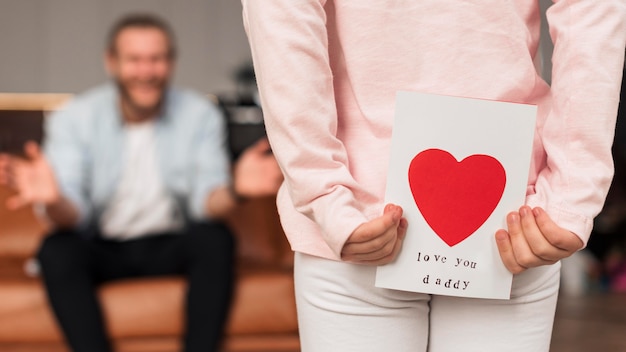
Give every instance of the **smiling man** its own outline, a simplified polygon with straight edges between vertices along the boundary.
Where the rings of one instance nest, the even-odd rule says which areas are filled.
[[[74,352],[111,351],[95,290],[102,282],[130,277],[181,274],[188,276],[185,351],[212,351],[217,349],[229,305],[232,288],[233,241],[229,232],[219,221],[241,198],[267,195],[275,193],[283,178],[266,141],[261,141],[244,152],[231,172],[226,149],[223,119],[217,108],[200,95],[169,87],[177,51],[169,25],[157,18],[145,15],[131,15],[120,20],[111,30],[105,55],[106,67],[112,81],[80,95],[47,120],[44,153],[33,142],[26,145],[26,160],[0,154],[0,183],[13,187],[17,194],[6,203],[12,209],[31,204],[41,204],[56,229],[45,239],[38,256],[51,304],[67,340]]]

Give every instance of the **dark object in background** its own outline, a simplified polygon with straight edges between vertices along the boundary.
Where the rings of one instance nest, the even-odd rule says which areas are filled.
[[[266,133],[263,118],[263,114],[261,108],[255,105],[250,106],[244,105],[222,105],[226,115],[228,124],[228,135],[229,147],[232,159],[236,160],[245,149],[260,139],[265,137]]]
[[[23,147],[26,142],[31,140],[40,143],[43,136],[43,122],[44,114],[42,111],[30,110],[0,110],[0,153],[9,153],[17,155],[23,155]]]
[[[236,92],[233,94],[223,94],[218,97],[219,104],[227,118],[229,147],[231,152],[232,159],[236,160],[245,149],[260,139],[266,137],[266,134],[255,75],[251,64],[245,64],[238,69],[233,76],[236,83]]]

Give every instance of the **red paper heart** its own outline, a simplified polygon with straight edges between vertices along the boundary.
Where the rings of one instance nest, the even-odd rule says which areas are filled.
[[[416,204],[422,215],[428,224],[440,238],[451,247],[463,241],[474,233],[489,217],[501,199],[506,183],[506,174],[504,168],[498,160],[488,155],[472,155],[459,162],[448,152],[440,149],[429,149],[421,152],[414,157],[409,166],[409,184]]]

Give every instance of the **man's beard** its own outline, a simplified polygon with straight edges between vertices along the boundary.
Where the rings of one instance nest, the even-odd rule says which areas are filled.
[[[142,115],[154,113],[160,109],[163,101],[167,85],[167,81],[165,80],[152,79],[140,84],[148,84],[160,91],[160,95],[156,102],[152,105],[148,106],[143,105],[134,100],[132,95],[128,86],[136,83],[137,81],[125,82],[115,77],[114,81],[118,89],[121,98],[126,105],[137,113]]]

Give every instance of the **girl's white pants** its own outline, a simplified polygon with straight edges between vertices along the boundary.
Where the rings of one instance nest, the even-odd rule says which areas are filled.
[[[531,269],[513,277],[511,300],[493,300],[462,298],[431,295],[378,288],[374,286],[376,267],[351,264],[329,260],[296,252],[295,263],[295,285],[302,352],[518,352],[548,352],[558,293],[560,263]]]

